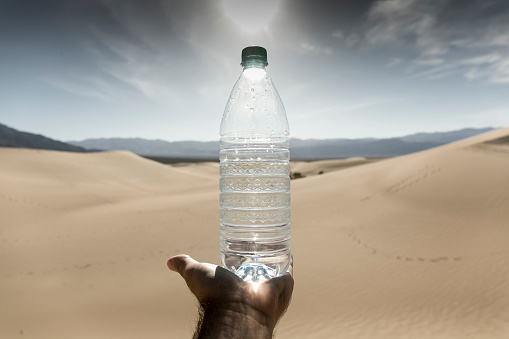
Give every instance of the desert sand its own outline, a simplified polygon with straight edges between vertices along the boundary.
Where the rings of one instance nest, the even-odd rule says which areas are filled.
[[[277,328],[276,338],[509,338],[509,127],[444,146],[405,156],[349,167],[345,165],[346,160],[292,164],[292,170],[307,174],[306,178],[292,180],[292,248],[295,264],[295,287],[292,304]],[[179,253],[186,253],[201,261],[217,263],[219,258],[218,163],[163,165],[126,152],[111,152],[87,154],[1,148],[0,158],[0,338],[190,338],[196,318],[196,302],[181,278],[166,268],[166,258]]]

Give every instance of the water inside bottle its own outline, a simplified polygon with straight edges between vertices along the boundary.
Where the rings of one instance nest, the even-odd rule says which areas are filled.
[[[290,260],[290,203],[289,154],[288,147],[275,146],[265,141],[242,144],[222,143],[220,170],[220,202],[221,262],[222,266],[230,270],[246,281],[255,282],[262,282],[271,278],[284,274],[288,268]]]

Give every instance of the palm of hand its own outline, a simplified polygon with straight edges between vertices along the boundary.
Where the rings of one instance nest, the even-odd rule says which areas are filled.
[[[293,260],[288,271],[284,276],[271,279],[265,282],[258,284],[249,283],[244,281],[231,272],[219,266],[205,263],[200,263],[186,255],[179,255],[169,259],[168,266],[171,270],[179,272],[185,280],[191,291],[202,305],[212,304],[216,307],[221,307],[248,308],[262,314],[270,320],[275,325],[279,319],[284,313],[289,304],[291,297],[294,283],[293,278]]]

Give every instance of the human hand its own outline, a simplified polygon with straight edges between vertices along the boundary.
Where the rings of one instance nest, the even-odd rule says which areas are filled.
[[[197,330],[197,338],[230,338],[234,337],[243,338],[271,338],[274,329],[278,321],[289,305],[294,286],[293,273],[293,258],[291,261],[289,270],[285,275],[271,279],[262,283],[256,284],[245,282],[233,273],[216,265],[205,263],[199,263],[187,255],[178,255],[169,259],[167,264],[170,270],[177,272],[183,277],[191,291],[197,298],[202,308],[202,318]]]

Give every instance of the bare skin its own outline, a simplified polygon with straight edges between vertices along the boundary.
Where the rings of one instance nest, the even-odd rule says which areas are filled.
[[[293,259],[288,271],[285,275],[271,279],[262,283],[257,286],[244,281],[231,272],[216,265],[198,262],[187,255],[178,255],[169,259],[167,264],[169,269],[178,273],[183,277],[192,293],[196,296],[201,306],[200,318],[194,338],[200,339],[207,338],[241,338],[245,339],[258,338],[272,338],[275,327],[277,323],[286,310],[290,302],[294,284],[293,275]]]

